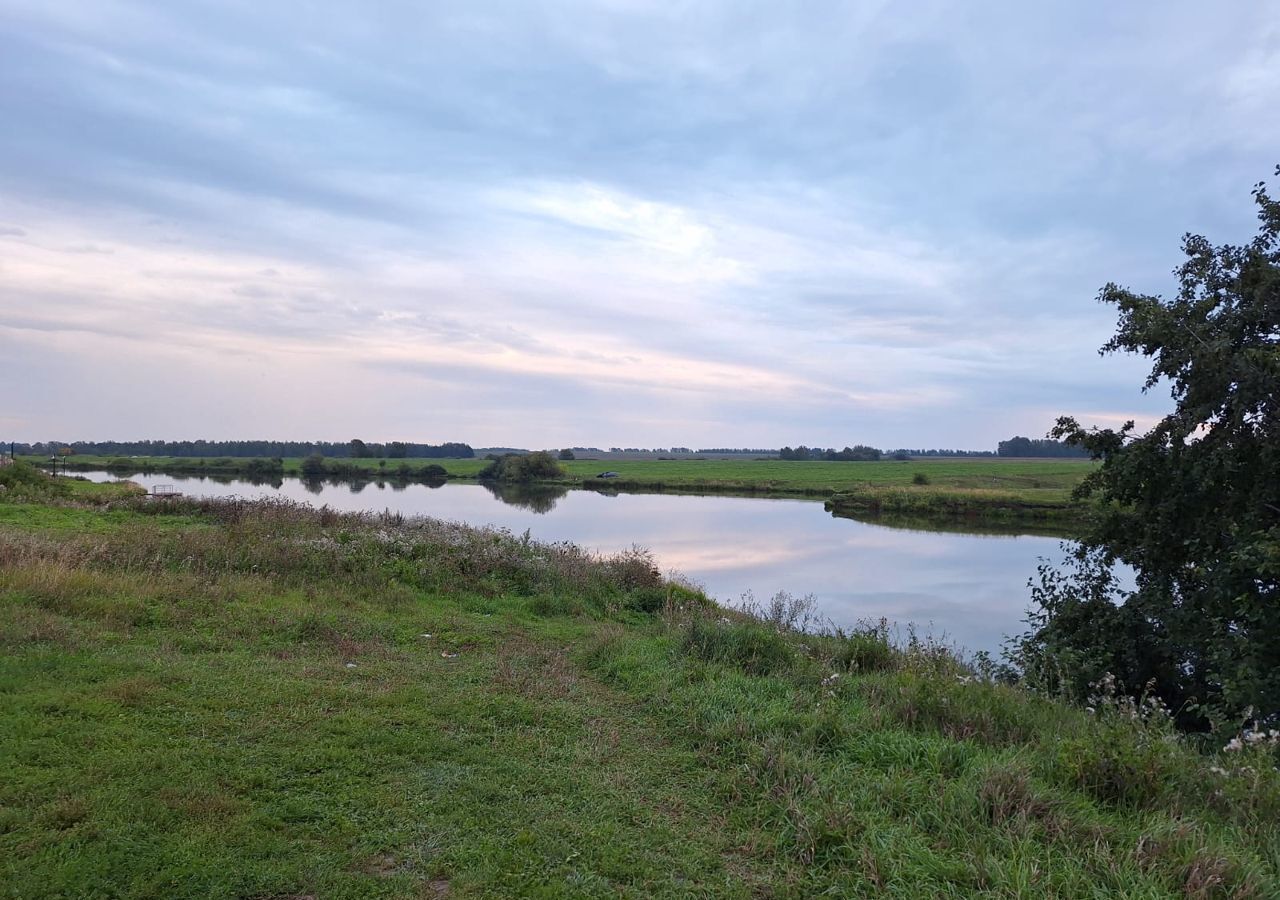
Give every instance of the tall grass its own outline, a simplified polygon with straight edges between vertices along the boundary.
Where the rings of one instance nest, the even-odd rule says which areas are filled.
[[[478,527],[428,518],[409,518],[397,513],[345,513],[280,498],[253,500],[176,499],[159,503],[133,497],[109,505],[112,510],[129,510],[140,517],[141,525],[76,543],[29,536],[7,536],[0,544],[0,566],[13,567],[40,561],[124,573],[179,573],[210,578],[262,574],[293,585],[323,579],[371,588],[393,583],[420,590],[470,592],[484,595],[551,596],[572,597],[583,611],[601,612],[611,608],[656,608],[666,596],[665,583],[649,552],[636,548],[616,554],[595,554],[568,542],[546,543],[502,529]],[[182,529],[146,526],[146,521],[176,518],[207,520],[217,527]]]

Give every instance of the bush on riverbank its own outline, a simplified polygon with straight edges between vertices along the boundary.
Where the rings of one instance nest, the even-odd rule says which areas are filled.
[[[1280,790],[1271,738],[1242,737],[1237,748],[1203,756],[1174,734],[1162,712],[1101,695],[1092,713],[982,678],[945,648],[919,639],[896,642],[883,624],[845,632],[821,628],[805,601],[780,596],[747,612],[716,608],[691,587],[663,579],[643,551],[606,556],[505,532],[391,515],[353,515],[286,502],[189,500],[111,502],[100,508],[31,507],[80,517],[77,530],[0,528],[0,764],[0,878],[17,896],[87,895],[172,896],[668,895],[842,895],[1273,896],[1279,884]]]
[[[550,453],[542,451],[525,454],[507,454],[492,458],[489,464],[476,476],[481,480],[490,480],[510,482],[524,482],[564,477],[565,471]]]
[[[67,496],[66,483],[24,462],[16,462],[0,468],[0,496],[9,501],[29,499],[40,499]]]

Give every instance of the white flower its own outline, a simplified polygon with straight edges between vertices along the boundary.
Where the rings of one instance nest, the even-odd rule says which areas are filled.
[[[1238,751],[1243,748],[1243,744],[1239,738],[1234,738],[1225,746],[1224,750],[1229,751]]]

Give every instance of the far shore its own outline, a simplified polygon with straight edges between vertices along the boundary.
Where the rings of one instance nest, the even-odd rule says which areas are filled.
[[[944,458],[843,462],[708,458],[660,460],[577,459],[561,461],[563,476],[536,482],[540,487],[625,492],[737,495],[747,497],[796,497],[823,501],[826,509],[838,516],[895,524],[1028,531],[1070,537],[1087,518],[1090,506],[1072,499],[1072,491],[1095,466],[1088,460],[1001,458]],[[244,478],[268,481],[283,477],[312,477],[346,479],[476,482],[487,461],[481,458],[327,459],[325,473],[304,472],[304,459],[71,456],[58,464],[68,472],[103,470],[126,476],[134,473]],[[30,456],[30,462],[47,462]]]

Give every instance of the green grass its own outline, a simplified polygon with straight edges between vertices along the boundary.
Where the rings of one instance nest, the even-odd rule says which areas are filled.
[[[352,517],[280,503],[123,500],[97,506],[66,500],[22,504],[34,529],[0,516],[0,896],[21,897],[817,896],[1271,897],[1280,889],[1280,783],[1271,757],[1199,756],[1156,721],[1104,706],[1096,716],[980,679],[934,646],[891,647],[877,628],[850,635],[797,633],[805,607],[781,602],[750,617],[718,611],[692,590],[660,580],[644,553],[606,559],[501,533],[390,517]],[[60,528],[65,512],[106,518],[109,528]]]
[[[825,503],[825,508],[837,516],[882,522],[889,525],[917,522],[935,526],[939,523],[960,523],[968,531],[1014,529],[1019,533],[1036,532],[1071,537],[1088,521],[1093,512],[1092,504],[1076,502],[1053,491],[929,486],[866,486],[833,494]]]
[[[574,478],[587,480],[604,471],[617,471],[620,477],[607,483],[663,484],[669,487],[717,487],[824,495],[861,487],[909,487],[915,473],[925,473],[933,487],[971,489],[1000,489],[1063,499],[1093,466],[1087,461],[1059,460],[1013,460],[979,459],[860,462],[806,462],[771,460],[707,460],[573,461],[562,464]]]
[[[617,488],[629,485],[806,493],[820,495],[867,486],[886,487],[910,486],[916,473],[924,473],[933,487],[1004,490],[1063,499],[1094,465],[1084,460],[954,459],[865,462],[804,462],[773,460],[682,460],[576,460],[559,463],[567,472],[565,481],[594,483],[596,474],[607,471],[618,472],[618,479],[601,480],[604,487]],[[487,463],[484,459],[402,460],[355,459],[342,461],[371,472],[392,474],[402,461],[413,467],[434,463],[444,466],[451,477],[474,478]],[[218,471],[211,458],[149,457],[130,460],[142,470],[185,472]],[[97,469],[106,467],[112,457],[78,456],[69,458],[71,468]],[[299,474],[302,459],[289,457],[282,462],[285,474]],[[249,463],[248,459],[229,460],[229,468]]]

